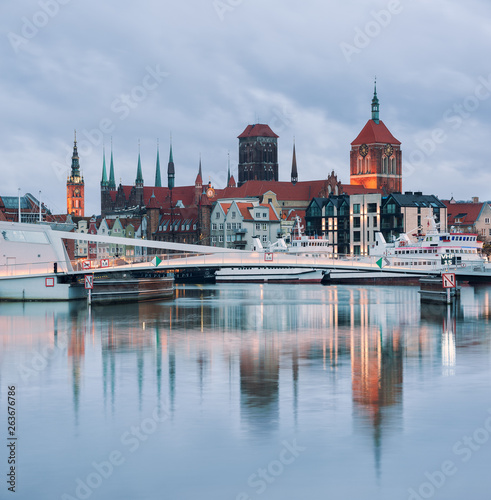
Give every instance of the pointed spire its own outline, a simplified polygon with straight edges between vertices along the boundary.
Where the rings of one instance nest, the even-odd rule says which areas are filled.
[[[230,154],[228,151],[228,169],[227,182],[227,186],[229,186],[230,182],[231,173],[230,172]]]
[[[108,185],[106,168],[105,153],[105,146],[103,146],[103,166],[101,183],[101,187],[106,188]]]
[[[77,149],[76,130],[74,132],[74,144],[72,157],[71,172],[71,177],[74,178],[80,178],[80,169],[79,158]]]
[[[140,153],[140,140],[139,142],[138,162],[137,169],[137,175],[135,185],[138,186],[143,186],[144,181],[143,180],[141,164]]]
[[[173,158],[172,145],[172,137],[171,135],[170,150],[169,159],[167,172],[168,180],[168,188],[172,190],[174,187],[175,174],[175,170]]]
[[[298,175],[296,158],[295,143],[294,141],[293,146],[293,153],[292,162],[291,177],[291,181],[294,186],[298,180]]]
[[[159,155],[159,142],[157,139],[157,155],[156,166],[155,183],[155,187],[160,187],[162,186],[161,179],[160,162]]]
[[[113,156],[112,137],[111,139],[111,150],[110,169],[110,173],[109,177],[108,186],[110,190],[116,190],[115,178],[114,171]]]
[[[379,101],[377,96],[376,83],[376,78],[375,76],[374,89],[374,95],[373,97],[371,106],[372,110],[372,120],[377,124],[379,124]]]
[[[199,168],[197,176],[195,180],[195,186],[200,187],[202,186],[202,171],[201,158],[201,154],[200,152],[199,163]]]

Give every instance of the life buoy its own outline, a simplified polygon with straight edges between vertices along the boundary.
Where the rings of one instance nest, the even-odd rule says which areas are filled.
[[[406,243],[405,241],[401,241],[399,246],[403,247],[404,245],[405,247]]]

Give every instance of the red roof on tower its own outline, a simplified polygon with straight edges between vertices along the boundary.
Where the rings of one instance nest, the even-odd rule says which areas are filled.
[[[402,144],[391,133],[381,119],[378,124],[373,120],[369,120],[360,133],[350,145],[372,144],[377,143],[397,145]]]
[[[256,124],[252,125],[248,125],[244,131],[237,138],[260,137],[269,137],[278,138],[279,136],[274,133],[268,125],[264,124]]]

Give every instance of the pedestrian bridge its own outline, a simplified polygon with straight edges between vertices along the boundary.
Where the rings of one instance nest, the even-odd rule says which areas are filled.
[[[297,255],[286,252],[255,252],[217,247],[168,242],[163,242],[99,235],[58,231],[52,230],[48,225],[24,224],[0,222],[0,277],[40,274],[64,273],[69,274],[106,273],[118,270],[165,270],[171,272],[177,270],[258,267],[270,268],[275,267],[304,269],[311,268],[330,271],[331,278],[336,275],[340,279],[358,272],[366,276],[381,277],[414,277],[440,274],[440,266],[426,261],[424,265],[393,266],[387,258],[381,263],[380,257],[356,256],[335,256],[324,254]],[[140,256],[132,257],[113,257],[90,260],[89,259],[69,260],[65,248],[66,240],[74,240],[137,247],[141,248]],[[490,276],[489,270],[479,267],[475,269],[457,270],[460,280],[473,273],[481,274],[484,279]]]

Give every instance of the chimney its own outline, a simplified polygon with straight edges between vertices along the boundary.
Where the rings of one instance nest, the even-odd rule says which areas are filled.
[[[472,203],[479,203],[479,197],[475,196],[476,197],[472,197]]]

